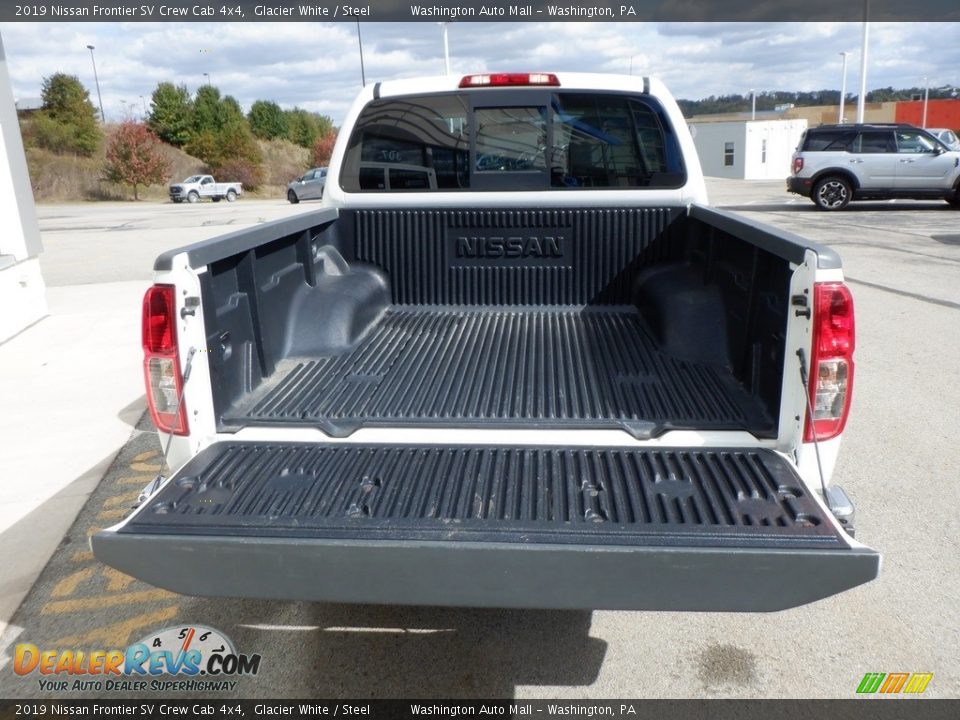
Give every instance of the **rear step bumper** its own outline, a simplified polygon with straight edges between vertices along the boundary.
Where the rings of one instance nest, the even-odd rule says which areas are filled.
[[[878,574],[880,555],[848,538],[807,492],[790,464],[775,452],[752,449],[679,449],[326,445],[219,443],[199,454],[124,523],[91,538],[95,557],[120,571],[182,594],[367,603],[504,607],[717,611],[774,611],[812,602],[872,580]]]

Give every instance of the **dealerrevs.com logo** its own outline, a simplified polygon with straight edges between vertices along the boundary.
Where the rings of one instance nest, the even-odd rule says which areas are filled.
[[[15,674],[26,677],[36,676],[42,691],[84,691],[137,692],[146,690],[163,691],[200,691],[233,690],[237,684],[236,676],[256,676],[260,669],[261,655],[237,653],[231,640],[219,630],[199,625],[169,627],[151,634],[123,649],[41,649],[30,643],[18,644],[15,649],[13,668]]]

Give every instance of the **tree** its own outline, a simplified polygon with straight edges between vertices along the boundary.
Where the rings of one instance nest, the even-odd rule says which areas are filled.
[[[151,110],[147,123],[150,129],[164,141],[178,147],[185,145],[191,139],[192,113],[192,101],[185,85],[176,86],[170,82],[161,82],[153,92],[151,103]]]
[[[333,130],[333,121],[327,116],[314,113],[296,107],[291,110],[284,111],[288,126],[286,137],[292,142],[308,149],[312,148],[315,140]]]
[[[138,200],[138,186],[162,183],[170,171],[170,163],[163,155],[159,138],[144,124],[128,120],[122,123],[108,144],[104,169],[106,179],[114,182],[130,184],[133,188],[134,199]]]
[[[320,137],[315,141],[312,149],[314,166],[328,166],[337,137],[337,132],[332,130]]]
[[[223,112],[221,108],[222,102],[219,90],[215,87],[206,85],[198,89],[193,104],[192,129],[195,134],[210,132],[215,135],[221,128]]]
[[[255,136],[264,139],[272,139],[285,136],[288,130],[286,118],[281,108],[275,102],[258,100],[253,103],[247,116],[251,130]]]
[[[63,73],[56,73],[44,79],[42,87],[43,106],[39,114],[35,136],[37,144],[57,152],[72,152],[86,156],[93,155],[103,137],[97,121],[97,113],[89,98],[89,94],[77,77]]]

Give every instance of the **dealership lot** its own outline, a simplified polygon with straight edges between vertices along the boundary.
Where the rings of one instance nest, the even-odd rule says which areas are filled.
[[[260,675],[239,679],[234,696],[688,697],[851,697],[866,672],[933,672],[925,696],[954,697],[960,694],[960,610],[954,596],[958,575],[960,434],[960,212],[941,202],[859,202],[840,214],[819,213],[808,200],[785,194],[782,182],[709,181],[712,202],[834,247],[841,255],[857,305],[858,343],[854,406],[834,482],[844,486],[857,503],[857,538],[885,554],[879,580],[813,605],[771,615],[514,611],[350,606],[180,597],[142,584],[95,563],[85,543],[90,533],[120,520],[159,466],[159,443],[141,420],[13,619],[11,639],[47,648],[120,648],[166,626],[196,624],[221,629],[242,652],[262,654]],[[244,199],[234,205],[103,204],[41,207],[38,212],[45,241],[44,274],[51,286],[149,281],[153,258],[163,249],[266,220],[309,211],[312,205]],[[0,657],[0,697],[43,696],[35,675],[20,679],[11,671],[12,646]],[[139,346],[135,336],[129,342],[133,372],[139,372]]]

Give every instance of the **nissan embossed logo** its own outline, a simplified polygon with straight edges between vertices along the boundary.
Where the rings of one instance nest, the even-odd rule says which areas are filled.
[[[498,234],[480,234],[475,231],[453,234],[448,238],[451,242],[451,265],[459,266],[481,264],[564,265],[565,238],[557,234],[540,234],[535,230],[530,232],[512,229]]]

